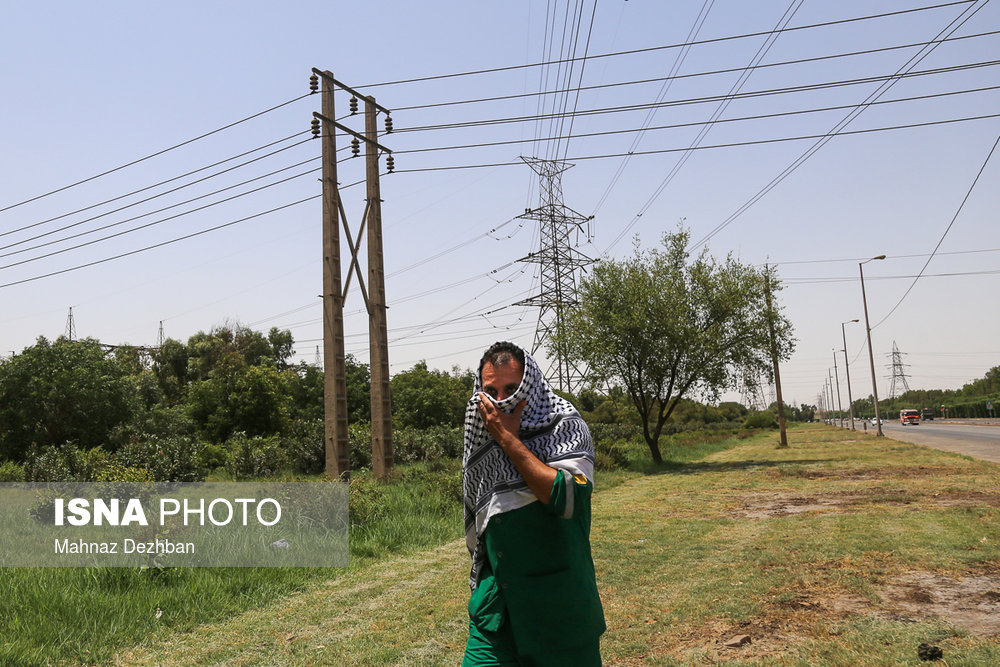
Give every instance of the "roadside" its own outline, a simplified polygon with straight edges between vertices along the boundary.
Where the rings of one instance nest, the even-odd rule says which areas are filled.
[[[891,440],[810,424],[790,431],[791,448],[776,450],[774,433],[740,441],[732,448],[658,474],[634,476],[594,497],[593,549],[609,627],[602,646],[606,664],[915,665],[921,641],[941,646],[950,665],[1000,665],[1000,466]],[[120,654],[115,664],[333,665],[458,664],[466,638],[467,556],[460,541],[358,570],[353,576],[323,583],[274,604],[180,634],[165,629],[144,645]]]

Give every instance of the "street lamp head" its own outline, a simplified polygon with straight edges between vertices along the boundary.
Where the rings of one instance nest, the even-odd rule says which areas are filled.
[[[882,260],[886,259],[886,255],[883,254],[881,255],[870,258],[869,259],[859,263],[859,265],[863,265],[865,263],[876,260]]]
[[[882,260],[886,259],[886,255],[882,254],[884,255],[880,255],[873,258],[871,259],[878,260]]]

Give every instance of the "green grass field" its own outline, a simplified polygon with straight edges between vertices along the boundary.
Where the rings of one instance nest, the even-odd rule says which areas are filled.
[[[642,447],[633,447],[634,470],[599,473],[594,501],[593,550],[609,628],[602,642],[606,665],[918,665],[917,646],[925,641],[941,647],[948,665],[1000,665],[1000,467],[952,454],[815,424],[792,429],[789,449],[776,449],[776,433],[699,443],[679,436],[663,449],[670,461],[659,470],[644,462]],[[431,465],[409,472],[412,484],[394,484],[360,492],[387,495],[390,513],[352,533],[352,567],[334,571],[172,571],[155,578],[118,570],[17,570],[0,573],[0,586],[15,593],[0,597],[0,664],[279,665],[458,664],[465,643],[468,557],[460,538],[460,508],[426,500],[456,493],[447,480],[458,468]],[[743,646],[727,647],[724,643],[741,634],[750,638]]]

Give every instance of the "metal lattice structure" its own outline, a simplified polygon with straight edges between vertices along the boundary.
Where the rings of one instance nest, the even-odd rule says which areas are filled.
[[[561,160],[549,160],[521,156],[522,160],[540,176],[540,206],[517,217],[539,221],[539,250],[518,261],[540,264],[540,289],[538,294],[514,304],[538,307],[539,313],[532,350],[533,356],[561,325],[566,309],[577,305],[577,288],[580,269],[594,261],[576,249],[573,243],[583,233],[589,241],[589,226],[583,226],[593,218],[582,215],[564,205],[561,180],[562,173],[574,165]],[[545,377],[551,384],[563,391],[577,391],[583,383],[583,374],[564,352],[557,349]]]
[[[70,307],[69,310],[66,323],[65,336],[69,341],[75,341],[77,336],[72,307]]]
[[[893,350],[891,354],[892,361],[891,366],[892,373],[889,394],[890,399],[894,398],[911,390],[906,379],[910,376],[904,371],[908,364],[903,364],[902,359],[903,353],[900,352],[895,341],[893,341]],[[897,388],[902,389],[897,394]]]

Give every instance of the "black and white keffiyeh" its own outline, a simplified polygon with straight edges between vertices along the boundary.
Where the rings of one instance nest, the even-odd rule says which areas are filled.
[[[485,551],[479,539],[492,516],[516,509],[538,500],[512,462],[489,433],[478,409],[482,387],[481,377],[477,373],[473,396],[468,403],[465,415],[463,467],[463,481],[466,543],[473,560],[469,583],[472,590],[476,588],[485,557]],[[582,474],[593,481],[594,448],[589,429],[571,403],[555,394],[546,381],[534,359],[525,351],[525,366],[521,384],[510,397],[493,403],[502,411],[510,414],[522,400],[527,401],[522,413],[519,437],[526,447],[545,464],[572,474]]]

